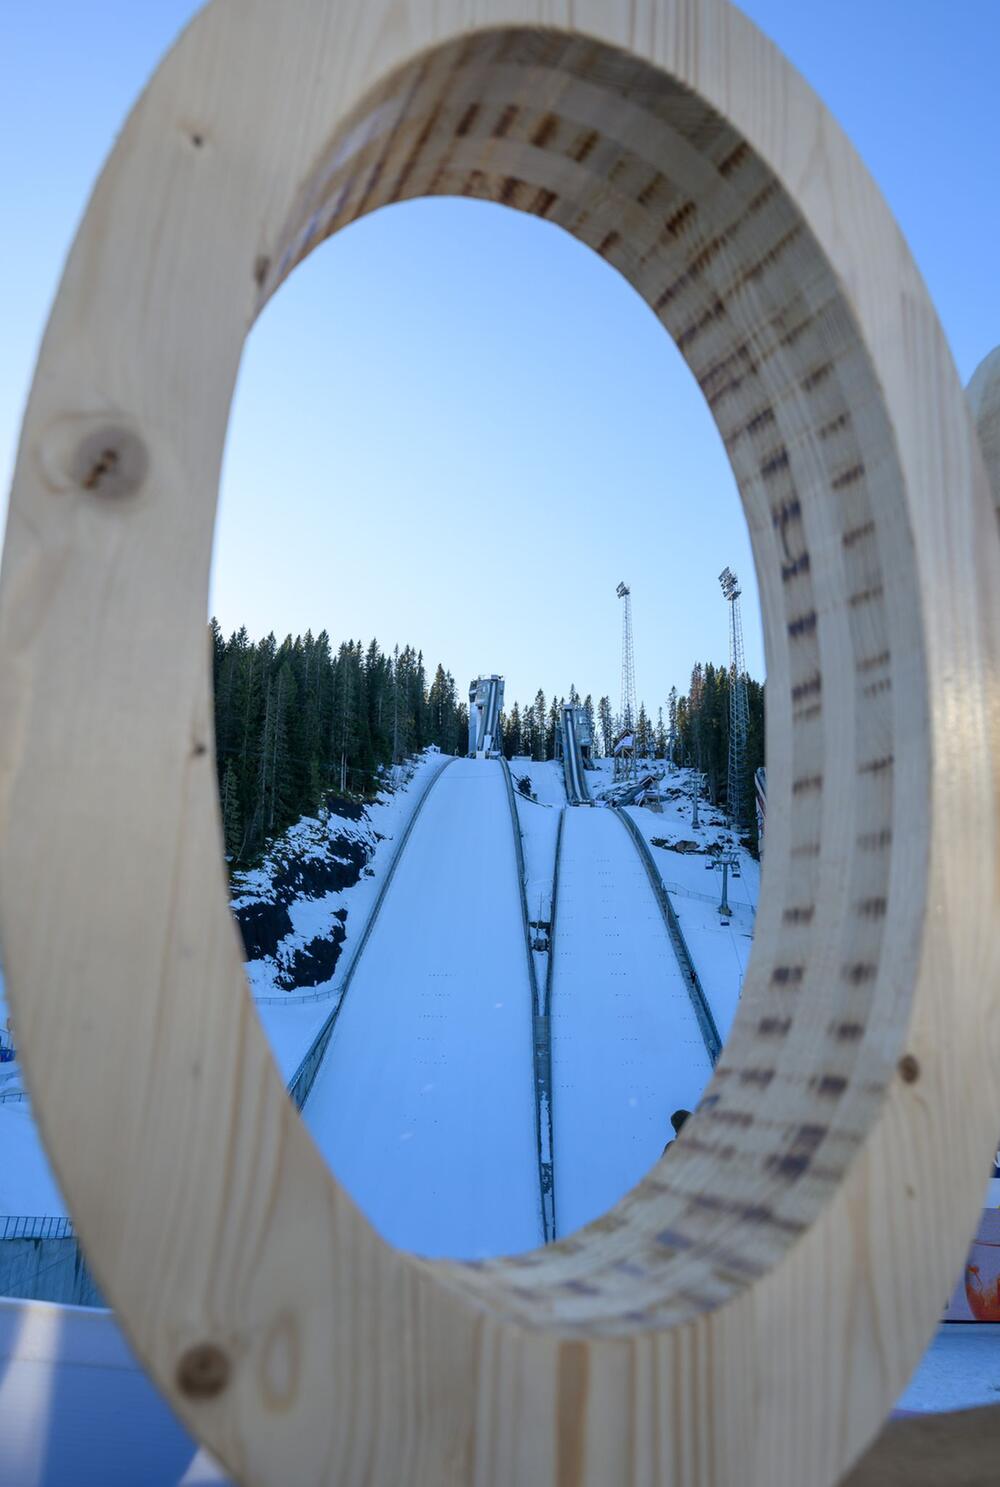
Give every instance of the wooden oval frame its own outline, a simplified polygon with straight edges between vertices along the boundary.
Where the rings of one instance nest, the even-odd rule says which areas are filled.
[[[713,1484],[827,1487],[875,1432],[928,1340],[972,1232],[1000,1116],[996,1069],[996,674],[1000,564],[986,478],[948,351],[920,278],[878,192],[825,108],[767,40],[722,0],[533,4],[528,0],[212,0],[161,64],[110,156],[73,248],[48,328],[23,428],[0,585],[0,925],[16,1021],[43,1133],[96,1273],[150,1372],[191,1427],[244,1483]],[[293,265],[336,227],[388,201],[436,192],[486,197],[548,217],[590,244],[633,282],[676,339],[713,408],[744,498],[761,582],[769,666],[769,831],[764,894],[740,1016],[711,1085],[677,1149],[611,1215],[546,1251],[477,1265],[423,1261],[382,1244],[327,1171],[288,1100],[250,1004],[223,887],[204,630],[215,499],[232,389],[248,325]]]

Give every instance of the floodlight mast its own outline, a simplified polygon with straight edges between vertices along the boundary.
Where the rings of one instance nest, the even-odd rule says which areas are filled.
[[[719,576],[719,580],[726,600],[734,603],[741,595],[741,591],[737,577],[727,565]]]
[[[730,723],[727,789],[727,808],[732,828],[737,829],[746,825],[746,761],[748,744],[749,714],[740,602],[741,590],[736,574],[727,565],[720,574],[719,579],[723,594],[730,607],[729,707]]]

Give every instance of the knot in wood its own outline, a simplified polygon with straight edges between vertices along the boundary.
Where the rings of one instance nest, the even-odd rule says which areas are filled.
[[[191,1347],[182,1354],[177,1367],[177,1385],[182,1394],[195,1399],[209,1399],[218,1396],[226,1387],[230,1379],[231,1367],[227,1354],[216,1343],[204,1342]]]
[[[899,1060],[898,1071],[903,1081],[910,1084],[917,1082],[920,1076],[921,1070],[918,1059],[912,1054],[906,1054]]]
[[[81,439],[73,454],[71,473],[73,480],[82,489],[105,497],[118,498],[132,495],[144,482],[149,466],[148,447],[137,434],[122,426],[109,425],[90,432]]]

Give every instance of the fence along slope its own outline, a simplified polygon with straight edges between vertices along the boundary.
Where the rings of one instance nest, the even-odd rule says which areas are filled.
[[[293,1102],[299,1111],[303,1108],[311,1090],[350,988],[356,970],[373,930],[414,827],[432,790],[454,759],[446,759],[435,772],[424,788],[400,838],[362,933],[358,940],[342,982],[336,1004],[320,1029],[289,1082],[288,1089]]]

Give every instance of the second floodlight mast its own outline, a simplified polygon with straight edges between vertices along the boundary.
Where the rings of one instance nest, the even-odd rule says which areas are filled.
[[[635,776],[635,734],[637,715],[630,587],[622,581],[616,587],[616,595],[624,601],[623,615],[621,678],[621,709],[618,733],[614,747],[614,780],[629,780]]]
[[[737,830],[747,824],[746,766],[749,725],[749,714],[740,602],[741,590],[736,574],[727,566],[718,577],[725,598],[730,606],[729,713],[729,745],[727,791],[727,810],[732,828]]]

